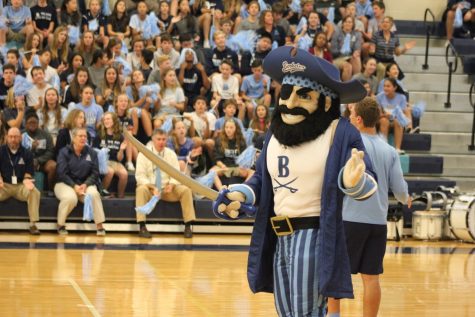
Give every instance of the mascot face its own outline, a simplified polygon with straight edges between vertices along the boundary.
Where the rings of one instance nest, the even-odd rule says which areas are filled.
[[[316,111],[319,106],[318,103],[320,93],[309,88],[297,86],[285,85],[282,88],[279,104],[281,112],[281,117],[283,122],[290,125],[296,124],[302,122],[307,117]],[[325,98],[325,111],[328,111],[331,102],[331,98]]]
[[[270,127],[272,132],[281,145],[290,146],[297,146],[305,142],[313,140],[325,132],[333,120],[339,117],[339,98],[332,98],[310,88],[293,85],[284,84],[282,87],[278,105],[274,111]]]

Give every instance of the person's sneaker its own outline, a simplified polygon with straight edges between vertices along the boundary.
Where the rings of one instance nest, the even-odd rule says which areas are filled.
[[[106,233],[105,229],[101,228],[103,229],[98,229],[97,232],[97,236],[105,236],[106,234]]]
[[[408,131],[409,134],[413,134],[418,133],[420,132],[420,128],[419,126],[414,128],[413,128]]]
[[[149,239],[153,237],[152,236],[150,232],[149,232],[145,226],[143,227],[141,227],[139,231],[139,237],[145,238]]]
[[[58,230],[57,228],[58,234],[63,236],[68,235],[68,231],[67,231],[65,226],[62,226],[58,228]]]
[[[397,153],[400,155],[404,155],[405,153],[405,151],[401,149],[396,149]]]
[[[130,162],[130,161],[126,163],[126,167],[128,171],[134,172],[135,170],[135,168],[132,162]]]
[[[191,225],[189,224],[185,224],[184,237],[187,238],[192,238],[193,234]]]
[[[209,40],[205,40],[203,43],[203,48],[208,49],[210,48],[210,44]]]
[[[39,230],[36,226],[37,225],[32,225],[34,226],[30,226],[29,229],[29,233],[32,235],[40,235],[40,231]]]
[[[102,189],[100,193],[101,196],[105,198],[111,197],[111,193],[107,190],[106,189]]]
[[[55,196],[54,192],[52,191],[47,191],[47,192],[46,196],[52,198],[56,197]]]

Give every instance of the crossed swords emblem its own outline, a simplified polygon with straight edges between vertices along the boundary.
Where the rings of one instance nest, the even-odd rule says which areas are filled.
[[[287,189],[292,193],[294,193],[298,191],[298,189],[289,186],[289,185],[296,181],[298,177],[297,177],[292,180],[286,183],[282,184],[276,179],[274,177],[273,180],[279,185],[274,187],[273,188],[274,192],[281,188]]]

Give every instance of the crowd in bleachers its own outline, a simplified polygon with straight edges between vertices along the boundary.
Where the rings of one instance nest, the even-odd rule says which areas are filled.
[[[35,171],[41,171],[46,175],[48,187],[43,189],[53,197],[57,170],[56,161],[62,149],[71,143],[73,129],[87,127],[87,145],[98,149],[107,148],[109,164],[102,172],[101,194],[109,197],[108,189],[114,174],[120,180],[116,197],[123,197],[128,172],[134,172],[138,151],[124,139],[120,131],[125,128],[146,145],[156,127],[169,132],[168,147],[177,154],[182,171],[198,178],[209,174],[218,189],[222,186],[221,178],[235,176],[246,178],[252,176],[252,165],[238,165],[237,158],[269,129],[271,112],[280,92],[280,85],[263,73],[262,61],[273,48],[283,45],[293,45],[335,64],[341,70],[341,80],[358,79],[366,86],[369,96],[375,96],[382,107],[381,133],[387,137],[390,126],[395,126],[395,148],[401,151],[402,132],[406,128],[411,128],[411,113],[402,81],[403,75],[394,57],[411,49],[416,42],[400,43],[394,20],[386,14],[383,1],[265,0],[173,0],[167,1],[135,0],[9,0],[2,3],[0,22],[0,55],[2,66],[0,85],[0,108],[1,112],[0,141],[4,144],[7,129],[14,127],[22,130],[22,145],[33,153]]]

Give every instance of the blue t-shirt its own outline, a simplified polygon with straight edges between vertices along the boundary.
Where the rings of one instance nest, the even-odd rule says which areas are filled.
[[[3,16],[10,22],[6,25],[14,32],[20,32],[26,25],[26,20],[29,19],[31,20],[31,12],[29,7],[25,6],[21,6],[20,8],[16,9],[15,9],[11,6],[6,6],[3,11]]]
[[[85,106],[81,103],[77,103],[73,106],[68,109],[70,111],[73,109],[79,109],[85,112],[86,126],[88,132],[91,136],[93,139],[96,135],[96,127],[101,121],[103,115],[103,111],[102,107],[99,106],[93,102],[90,106]]]
[[[263,97],[265,92],[270,90],[270,80],[269,76],[265,75],[258,81],[256,81],[253,74],[250,75],[246,76],[245,76],[242,83],[241,87],[241,91],[245,93],[248,97],[255,99],[257,99]],[[266,81],[266,85],[264,88],[264,78]]]
[[[400,107],[401,110],[405,110],[407,106],[407,100],[405,95],[398,93],[396,93],[394,97],[390,99],[383,93],[385,92],[382,92],[377,95],[377,101],[380,106],[387,112],[392,113],[392,112],[396,107]]]
[[[373,168],[378,178],[378,188],[374,195],[363,201],[358,201],[348,196],[344,197],[342,212],[344,221],[372,224],[385,225],[387,221],[388,201],[388,192],[391,190],[397,200],[406,204],[408,197],[408,190],[406,181],[404,179],[398,155],[395,149],[384,141],[380,136],[361,133],[362,139],[366,148],[366,152],[372,162]]]
[[[174,151],[177,155],[178,159],[179,160],[186,161],[186,158],[193,148],[194,147],[194,143],[191,139],[187,137],[185,143],[181,145],[180,145],[178,153],[177,153],[172,139],[170,137],[167,142],[167,147]]]

